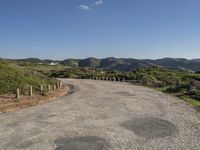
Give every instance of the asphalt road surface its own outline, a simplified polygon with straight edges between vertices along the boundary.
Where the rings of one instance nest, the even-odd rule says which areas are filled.
[[[64,79],[63,82],[73,85],[70,95],[62,97],[53,102],[20,110],[20,111],[3,114],[0,114],[0,150],[16,150],[20,149],[41,150],[128,150],[200,150],[200,121],[199,114],[190,106],[181,100],[145,87],[135,86],[128,83],[124,83],[105,81],[84,80]]]

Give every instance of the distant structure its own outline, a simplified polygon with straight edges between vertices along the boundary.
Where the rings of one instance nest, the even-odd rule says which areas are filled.
[[[58,64],[59,63],[57,63],[52,62],[48,64],[51,66],[54,66]]]

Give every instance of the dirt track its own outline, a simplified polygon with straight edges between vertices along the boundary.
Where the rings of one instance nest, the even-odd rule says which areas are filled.
[[[200,150],[200,121],[199,114],[182,100],[160,93],[148,88],[136,86],[126,83],[86,80],[79,80],[67,79],[62,82],[74,85],[73,90],[71,95],[65,96],[55,101],[42,105],[24,109],[18,111],[0,115],[0,149],[5,150],[27,149],[42,150],[103,150],[115,149],[116,150],[145,150],[153,150],[157,149],[164,150]]]

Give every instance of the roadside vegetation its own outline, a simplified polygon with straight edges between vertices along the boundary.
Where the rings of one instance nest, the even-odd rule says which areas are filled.
[[[34,89],[34,90],[38,90],[41,84],[45,85],[50,84],[55,84],[56,81],[53,79],[47,77],[35,71],[21,67],[15,64],[10,62],[0,61],[0,95],[5,94],[11,94],[15,93],[17,88],[19,88],[23,94],[27,92],[29,84],[30,85],[32,85]]]
[[[47,63],[36,62],[38,61],[36,60],[30,62],[28,61],[0,61],[0,95],[13,93],[16,91],[16,87],[22,89],[22,93],[26,93],[28,88],[26,87],[31,84],[36,90],[39,89],[40,85],[55,84],[56,80],[52,78],[80,78],[84,79],[95,78],[104,78],[108,77],[113,79],[114,78],[126,79],[126,81],[136,84],[151,87],[166,93],[168,93],[181,98],[200,108],[200,73],[198,72],[180,71],[172,69],[168,69],[161,67],[149,67],[141,68],[131,72],[113,71],[103,71],[102,69],[92,68],[82,68],[77,66],[62,64],[58,63],[54,65],[50,65]],[[75,64],[73,59],[72,62],[70,60],[70,64]]]
[[[135,84],[151,87],[166,93],[168,93],[181,98],[200,108],[200,73],[195,73],[187,71],[180,71],[158,67],[152,67],[148,68],[142,68],[132,72],[127,72],[113,71],[107,72],[97,69],[93,69],[73,68],[69,68],[58,71],[50,71],[49,73],[45,74],[50,77],[73,78],[83,78],[88,79],[91,77],[95,77],[102,78],[109,77],[114,78],[112,77],[121,78],[125,78],[126,80]]]
[[[200,108],[200,74],[198,73],[193,73],[185,71],[178,71],[169,69],[159,68],[148,68],[144,69],[144,68],[132,73],[136,75],[135,78],[137,80],[143,85],[151,87],[156,88],[164,92],[172,94],[175,96],[179,97],[191,103],[191,104]]]

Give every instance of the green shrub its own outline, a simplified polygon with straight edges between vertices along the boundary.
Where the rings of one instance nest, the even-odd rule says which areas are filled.
[[[38,87],[42,84],[45,85],[50,84],[54,84],[55,82],[55,80],[48,78],[36,72],[30,71],[16,65],[11,63],[7,63],[2,61],[0,61],[0,94],[15,93],[16,89],[18,88],[20,89],[22,93],[26,93],[29,85],[33,85],[32,86],[37,88]]]

